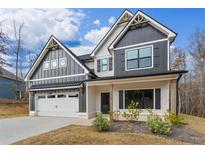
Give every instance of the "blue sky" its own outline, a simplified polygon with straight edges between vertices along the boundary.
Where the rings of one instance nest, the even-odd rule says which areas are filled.
[[[12,20],[14,19],[17,21],[17,25],[23,22],[24,26],[22,34],[23,36],[23,46],[26,50],[22,54],[22,58],[23,60],[22,65],[24,72],[28,72],[28,62],[24,60],[27,59],[28,53],[27,51],[32,51],[33,55],[40,52],[43,46],[50,36],[53,35],[66,44],[72,51],[78,55],[90,53],[97,44],[109,29],[117,18],[118,18],[125,9],[118,9],[112,8],[114,9],[0,9],[0,19],[4,20],[3,26],[3,30],[7,33],[11,40],[13,40]],[[198,28],[205,28],[205,9],[149,9],[136,8],[132,9],[127,9],[134,13],[139,9],[143,11],[160,22],[173,30],[178,33],[178,35],[173,45],[183,48],[188,51],[188,40],[190,35]],[[12,63],[14,57],[10,56],[6,58]],[[8,69],[14,72],[14,65],[13,63],[13,67]]]
[[[205,9],[148,9],[138,8],[143,11],[163,24],[167,26],[173,30],[178,33],[178,35],[174,43],[173,44],[177,46],[179,46],[186,49],[188,47],[188,43],[187,41],[190,36],[190,34],[194,32],[197,28],[205,28]],[[113,16],[117,18],[122,13],[124,9],[81,9],[84,11],[88,14],[90,20],[89,24],[92,20],[96,19],[100,19],[100,22],[101,20],[103,26],[110,26],[107,21],[107,19],[111,16]],[[98,27],[94,25],[90,25],[93,27],[86,27],[82,29],[82,34],[84,34],[90,28],[96,28]],[[135,9],[127,9],[134,13],[139,9],[133,8]]]

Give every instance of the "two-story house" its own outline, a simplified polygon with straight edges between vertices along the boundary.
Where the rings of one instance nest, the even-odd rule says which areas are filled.
[[[98,113],[108,114],[109,112],[118,110],[122,111],[126,111],[129,104],[133,101],[139,102],[139,108],[143,109],[152,109],[160,115],[163,115],[168,108],[173,112],[178,113],[179,106],[178,95],[178,82],[182,74],[188,71],[174,71],[170,70],[169,52],[171,43],[175,40],[177,34],[173,31],[141,11],[137,11],[134,15],[126,9],[96,47],[91,54],[87,55],[77,56],[55,37],[51,36],[34,64],[27,74],[25,79],[29,93],[30,107],[30,115],[47,116],[81,117],[88,118],[94,117]],[[147,115],[146,110],[141,115]]]

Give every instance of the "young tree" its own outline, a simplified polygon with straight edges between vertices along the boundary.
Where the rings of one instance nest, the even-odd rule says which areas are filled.
[[[22,49],[22,29],[24,25],[25,24],[21,23],[18,28],[16,25],[16,21],[14,20],[13,20],[13,24],[14,34],[15,41],[13,42],[15,42],[12,48],[14,53],[16,57],[16,81],[18,81],[19,63],[19,56]]]
[[[15,57],[15,61],[16,77],[16,90],[18,90],[18,86],[20,88],[19,84],[21,81],[19,79],[21,70],[20,72],[21,67],[19,70],[20,56],[23,49],[22,46],[22,30],[24,26],[24,24],[23,23],[19,24],[19,25],[18,27],[14,18],[13,23],[14,37],[14,41],[13,39],[11,44],[10,42],[10,47],[11,51]]]

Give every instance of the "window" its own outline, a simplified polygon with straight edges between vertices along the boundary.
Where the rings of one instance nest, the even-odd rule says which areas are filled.
[[[38,99],[45,99],[47,97],[44,95],[40,95],[42,96],[38,96]]]
[[[72,98],[73,97],[78,97],[78,94],[74,94],[76,95],[69,95],[68,97]]]
[[[55,60],[51,60],[51,68],[54,69],[58,67],[58,60],[56,58]]]
[[[59,67],[66,67],[67,65],[67,58],[65,56],[64,58],[60,58],[59,61]]]
[[[66,98],[66,95],[64,94],[60,94],[56,96],[59,98]]]
[[[46,70],[50,69],[50,62],[49,61],[45,61],[43,64],[43,69]]]
[[[126,51],[126,57],[127,67],[126,65],[127,70],[137,69],[142,68],[151,67],[152,65],[152,48],[151,46],[149,47],[140,48],[129,50]]]
[[[107,71],[108,71],[108,58],[103,58],[105,59],[101,59],[101,70],[102,72]]]
[[[125,93],[125,108],[127,109],[129,105],[132,101],[140,103],[139,104],[139,106],[137,106],[141,109],[153,109],[154,100],[153,99],[153,89],[148,89],[144,90],[126,90]]]
[[[57,96],[53,95],[48,95],[47,98],[55,98]]]

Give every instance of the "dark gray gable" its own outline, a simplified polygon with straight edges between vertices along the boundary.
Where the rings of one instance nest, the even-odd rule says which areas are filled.
[[[32,76],[31,75],[31,79],[35,79],[46,78],[62,76],[78,74],[80,74],[84,73],[84,69],[71,57],[68,53],[61,48],[60,48],[53,50],[49,50],[40,63],[37,68],[34,72]],[[66,58],[67,60],[67,66],[65,67],[59,67],[55,69],[49,68],[51,69],[45,70],[43,70],[43,64],[45,61],[49,61],[50,62],[57,59],[59,63],[59,60],[61,58]]]
[[[75,82],[82,81],[86,79],[85,70],[82,66],[81,62],[73,58],[75,58],[71,52],[70,54],[69,49],[67,52],[67,48],[62,47],[57,43],[56,42],[53,44],[48,44],[48,48],[46,49],[47,51],[42,59],[39,63],[37,67],[31,75],[30,80],[32,81],[30,84],[30,86],[42,85],[49,84],[57,84]],[[59,67],[59,62],[61,58],[66,58],[67,66],[65,67]],[[57,60],[58,62],[58,67],[53,69],[51,68],[51,64],[52,60]],[[46,71],[43,67],[44,62],[46,62],[46,61],[50,62],[50,68],[47,70]],[[76,76],[71,76],[73,75],[78,75]]]
[[[154,27],[149,24],[146,24],[145,26],[134,28],[130,27],[129,29],[122,37],[115,46],[115,48],[126,46],[142,43],[147,42],[153,41],[161,39],[167,38],[167,35],[166,35]]]

